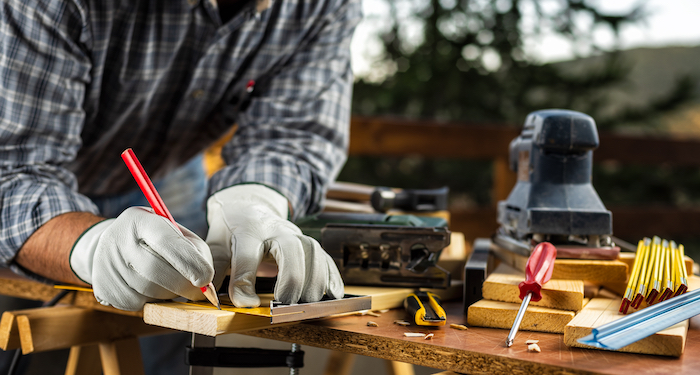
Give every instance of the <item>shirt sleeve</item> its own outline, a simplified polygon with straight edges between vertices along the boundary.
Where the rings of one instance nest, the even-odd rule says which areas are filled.
[[[78,211],[97,213],[97,209],[88,198],[77,193],[77,183],[74,175],[61,166],[65,163],[73,160],[81,144],[80,133],[86,115],[82,108],[86,85],[89,81],[91,64],[85,48],[89,32],[83,11],[72,1],[46,1],[11,0],[2,2],[0,13],[0,262],[17,270],[17,265],[12,262],[15,255],[30,235],[52,218],[65,212]]]
[[[319,211],[329,183],[336,178],[346,159],[349,134],[350,108],[353,79],[350,61],[350,41],[355,28],[361,17],[360,1],[349,1],[331,5],[327,1],[312,2],[327,9],[309,28],[289,59],[270,78],[263,91],[253,95],[249,105],[236,119],[239,127],[233,138],[222,148],[222,156],[227,165],[211,178],[210,189],[212,193],[230,186],[246,182],[257,182],[273,188],[285,195],[292,205],[295,218]]]

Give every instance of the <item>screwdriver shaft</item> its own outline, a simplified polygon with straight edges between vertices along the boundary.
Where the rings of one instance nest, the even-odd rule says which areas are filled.
[[[512,346],[515,337],[518,331],[525,312],[527,308],[532,297],[532,293],[530,292],[524,297],[515,319],[514,323],[507,337],[506,344],[507,348],[508,347]]]

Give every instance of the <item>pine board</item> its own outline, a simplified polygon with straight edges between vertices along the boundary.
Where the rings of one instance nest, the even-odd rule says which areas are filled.
[[[567,346],[596,349],[592,347],[578,343],[576,340],[591,334],[592,329],[623,317],[618,311],[621,302],[619,298],[612,299],[606,298],[593,298],[576,317],[566,325],[564,332],[564,341]],[[678,357],[683,353],[689,325],[688,319],[655,334],[617,350],[624,352],[660,355]]]
[[[144,321],[149,324],[212,336],[230,333],[235,333],[271,327],[269,308],[244,309],[226,305],[222,302],[222,310],[218,310],[211,306],[205,304],[169,302],[147,303],[144,308]],[[406,296],[416,290],[409,288],[386,288],[380,287],[346,286],[345,290],[346,294],[361,295],[372,295],[372,310],[380,310],[401,307]],[[456,287],[443,290],[449,295]],[[264,299],[262,306],[267,303]],[[438,289],[432,291],[440,293]]]
[[[520,304],[486,300],[481,300],[469,306],[467,317],[467,321],[470,326],[510,329],[516,317]],[[520,330],[529,331],[559,333],[563,333],[566,325],[574,318],[575,314],[573,311],[558,310],[549,308],[533,306],[529,306],[524,315],[520,326]]]
[[[580,311],[583,307],[584,285],[583,280],[570,280],[552,279],[544,284],[541,291],[542,299],[536,302],[530,302],[530,306],[534,306],[547,307],[561,310]],[[519,304],[521,301],[519,296],[520,292],[518,286],[521,282],[525,280],[525,274],[507,265],[502,263],[487,278],[482,287],[482,294],[484,299],[488,300],[515,303]]]

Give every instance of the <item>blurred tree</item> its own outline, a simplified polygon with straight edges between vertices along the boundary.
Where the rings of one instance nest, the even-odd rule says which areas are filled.
[[[384,51],[373,65],[386,73],[380,83],[362,77],[356,82],[353,106],[355,113],[366,115],[387,114],[468,122],[506,122],[518,125],[530,111],[545,108],[567,108],[587,113],[596,119],[600,129],[631,122],[653,124],[649,120],[688,101],[694,88],[684,76],[672,91],[647,103],[631,107],[619,106],[611,97],[611,87],[623,88],[630,66],[620,59],[615,47],[606,50],[596,40],[595,33],[605,32],[616,39],[622,26],[643,21],[644,7],[638,4],[622,14],[605,14],[591,0],[432,0],[428,1],[402,0],[374,0],[384,2],[391,10],[383,21],[385,27],[380,33]],[[578,56],[602,54],[606,57],[598,63],[565,70],[555,64],[542,64],[524,50],[526,41],[544,37],[554,33],[567,40],[572,51]]]
[[[622,27],[643,21],[645,12],[643,4],[639,4],[619,14],[606,14],[593,0],[372,0],[372,4],[388,9],[380,19],[372,19],[378,31],[381,52],[373,63],[371,73],[356,80],[352,111],[361,115],[393,115],[461,122],[507,123],[519,126],[530,111],[546,108],[567,108],[587,113],[596,119],[599,129],[632,125],[654,126],[653,119],[689,101],[693,87],[688,77],[680,77],[674,89],[652,99],[649,103],[619,104],[620,91],[636,89],[626,84],[631,65],[620,57],[616,46],[604,48],[595,36],[605,32],[616,41]],[[476,161],[444,161],[426,160],[417,156],[410,158],[350,158],[339,179],[378,185],[426,188],[450,185],[453,205],[468,206],[493,204],[490,194],[491,169],[489,163]],[[525,44],[554,34],[566,42],[576,56],[602,55],[595,63],[545,64],[527,53]],[[610,189],[599,190],[603,201],[628,202],[610,183]],[[623,174],[601,172],[612,181],[628,185]],[[666,196],[682,196],[668,188]]]

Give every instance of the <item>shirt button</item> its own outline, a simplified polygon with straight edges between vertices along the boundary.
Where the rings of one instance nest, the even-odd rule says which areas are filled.
[[[198,0],[187,0],[189,5],[194,6],[198,4]]]
[[[191,97],[194,99],[198,99],[202,97],[204,95],[204,91],[200,89],[196,89],[198,90],[194,90],[191,94]]]

